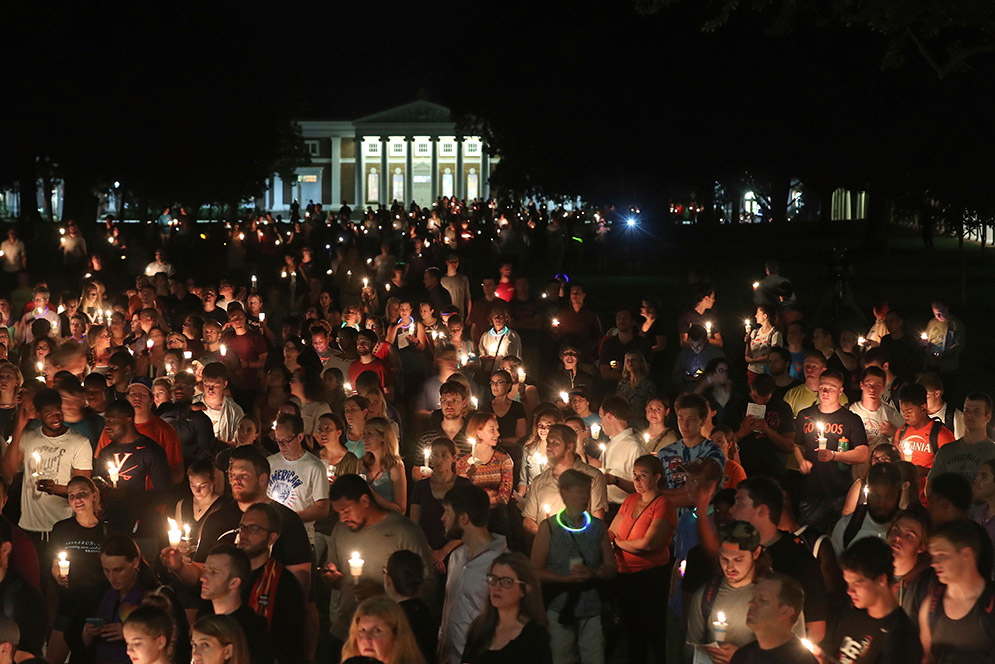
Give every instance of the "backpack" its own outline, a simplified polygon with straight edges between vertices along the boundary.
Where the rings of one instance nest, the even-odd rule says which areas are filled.
[[[939,434],[942,428],[950,428],[945,426],[944,423],[937,419],[931,419],[929,437],[930,452],[935,455],[939,448],[938,441]],[[901,441],[903,439],[909,428],[909,424],[904,424],[898,432],[898,440]]]
[[[857,506],[852,514],[849,522],[844,530],[842,541],[844,550],[846,550],[861,528],[867,514],[867,505],[863,504]]]

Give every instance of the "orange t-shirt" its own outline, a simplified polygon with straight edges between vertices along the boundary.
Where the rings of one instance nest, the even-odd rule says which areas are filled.
[[[148,437],[165,450],[170,469],[184,464],[181,445],[178,435],[169,424],[156,415],[152,415],[148,422],[134,424],[139,433]],[[111,442],[105,427],[100,436],[95,456]]]
[[[723,476],[722,489],[736,489],[739,483],[747,479],[747,476],[743,467],[736,461],[729,459],[726,463]]]
[[[677,518],[675,507],[663,496],[659,496],[641,512],[634,513],[639,499],[639,494],[632,494],[625,499],[620,508],[617,517],[619,521],[618,537],[625,540],[644,538],[655,519],[666,519],[673,526],[672,531],[676,530]],[[637,554],[615,549],[619,573],[633,573],[660,566],[666,565],[669,561],[669,552],[670,542],[666,541],[658,551],[648,554]]]
[[[930,434],[934,426],[938,427],[937,442],[937,449],[949,443],[954,441],[954,434],[948,429],[937,421],[930,419],[926,425],[917,429],[910,427],[900,427],[895,435],[894,443],[904,457],[905,446],[907,442],[912,450],[912,463],[917,466],[931,468],[933,464],[934,454],[930,444]]]

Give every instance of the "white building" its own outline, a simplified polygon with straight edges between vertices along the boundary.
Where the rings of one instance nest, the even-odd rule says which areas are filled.
[[[408,206],[413,199],[420,205],[429,205],[441,195],[469,199],[490,197],[489,179],[491,167],[497,162],[497,157],[489,157],[480,136],[458,136],[450,109],[431,102],[420,100],[351,121],[305,120],[298,122],[311,159],[310,165],[296,169],[296,181],[286,182],[275,175],[263,199],[263,208],[276,213],[288,213],[292,200],[297,199],[303,208],[310,201],[322,204],[326,210],[337,210],[345,200],[354,210],[363,210],[366,206],[389,205],[394,199]]]

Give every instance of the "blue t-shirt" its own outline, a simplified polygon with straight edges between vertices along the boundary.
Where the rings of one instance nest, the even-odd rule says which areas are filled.
[[[685,464],[700,459],[709,458],[715,460],[721,469],[725,467],[726,459],[720,448],[707,438],[694,447],[687,447],[682,439],[661,449],[657,454],[664,467],[664,478],[668,489],[678,489],[685,485],[688,475],[685,469]],[[690,508],[677,508],[678,518],[688,512]]]
[[[805,380],[803,367],[806,350],[795,352],[790,352],[791,358],[791,362],[789,374],[794,379],[803,381]]]

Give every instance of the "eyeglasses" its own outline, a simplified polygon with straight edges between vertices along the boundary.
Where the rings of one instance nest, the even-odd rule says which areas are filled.
[[[488,585],[493,586],[500,584],[501,587],[505,589],[510,589],[515,584],[525,585],[524,582],[508,577],[502,577],[492,574],[487,574],[486,579]]]
[[[294,436],[284,439],[275,439],[276,443],[281,446],[291,444],[298,436]]]
[[[271,533],[276,531],[254,524],[239,524],[237,531],[241,534],[248,534],[254,536],[262,532]]]
[[[510,384],[510,382],[508,381],[496,380],[498,381],[490,381],[490,385],[493,386],[497,386]]]

